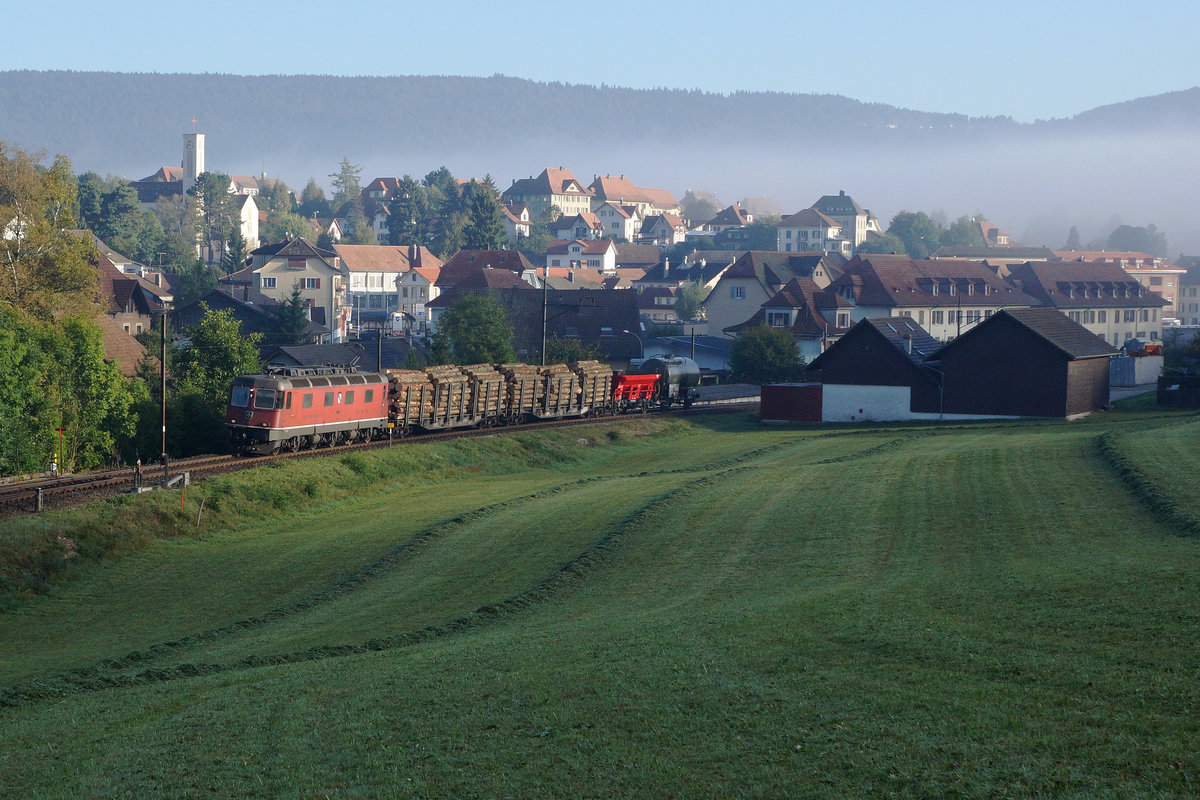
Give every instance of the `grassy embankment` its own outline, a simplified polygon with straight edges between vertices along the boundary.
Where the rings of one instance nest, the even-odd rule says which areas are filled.
[[[768,429],[716,417],[707,428],[659,418],[607,432],[500,437],[257,470],[198,487],[183,518],[167,496],[122,502],[129,553],[51,575],[46,596],[24,595],[0,619],[0,781],[19,796],[456,796],[573,797],[990,796],[1161,797],[1193,795],[1200,780],[1196,581],[1200,542],[1186,521],[1200,516],[1200,469],[1181,461],[1194,451],[1200,426],[1189,414],[1103,414],[1086,422],[829,430]],[[18,539],[11,524],[0,527],[0,545]],[[207,507],[196,535],[195,504],[202,495]]]

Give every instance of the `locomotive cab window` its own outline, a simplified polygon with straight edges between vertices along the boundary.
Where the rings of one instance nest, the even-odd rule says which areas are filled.
[[[304,393],[302,400],[302,408],[308,409],[313,407],[313,393]]]
[[[230,404],[237,407],[243,407],[247,406],[249,402],[250,392],[249,387],[238,385],[233,385]]]
[[[259,388],[255,394],[254,399],[254,409],[260,409],[271,410],[275,408],[276,402],[276,389]]]
[[[292,392],[286,392],[285,408],[289,410],[291,409],[292,399]]]

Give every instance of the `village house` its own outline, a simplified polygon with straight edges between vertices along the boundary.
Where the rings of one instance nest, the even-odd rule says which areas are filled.
[[[820,212],[810,208],[802,210],[781,221],[777,226],[777,250],[785,252],[800,251],[806,252],[817,251],[838,253],[847,258],[851,256],[855,245],[849,240],[842,237],[842,225]]]
[[[808,253],[791,253],[772,251],[747,251],[723,272],[704,301],[710,330],[714,332],[745,322],[795,277],[810,277],[819,288],[824,288],[839,274],[840,256],[818,252]]]
[[[1115,264],[1152,292],[1161,296],[1165,302],[1162,308],[1162,314],[1168,317],[1177,317],[1178,282],[1188,271],[1165,259],[1139,252],[1094,251],[1054,251],[1060,260],[1094,264]]]
[[[868,233],[881,231],[878,221],[868,210],[863,208],[842,190],[838,195],[824,195],[815,203],[810,208],[823,214],[841,227],[843,237],[851,241],[853,248],[858,248],[867,237]]]
[[[528,206],[522,203],[510,203],[502,206],[503,220],[505,227],[507,244],[511,247],[516,247],[522,239],[527,239],[531,236],[532,225],[531,216]]]
[[[512,185],[501,194],[504,203],[522,204],[528,207],[532,218],[540,218],[556,207],[563,216],[571,216],[592,210],[593,192],[588,189],[568,170],[560,166],[556,169],[548,167],[536,177],[512,181]]]
[[[251,252],[251,264],[246,268],[222,279],[222,283],[233,284],[248,279],[253,288],[278,302],[289,298],[294,289],[298,289],[301,297],[308,308],[310,320],[330,329],[333,343],[339,343],[347,339],[350,311],[347,296],[349,273],[335,252],[319,249],[303,238],[297,238],[260,247]]]
[[[1162,312],[1167,300],[1143,285],[1114,262],[1053,261],[1045,262],[1032,261],[1010,267],[1005,270],[1011,282],[1035,300],[1036,305],[1055,307],[1096,336],[1118,348],[1131,339],[1155,341],[1162,337]]]
[[[614,202],[620,205],[634,205],[642,217],[654,214],[681,214],[681,206],[668,190],[640,187],[623,176],[604,175],[596,177],[588,188],[592,195],[591,210],[595,211],[607,202]]]
[[[1176,309],[1176,316],[1180,321],[1180,325],[1191,326],[1200,326],[1200,256],[1186,256],[1181,254],[1175,263],[1185,272],[1179,276]]]
[[[415,268],[441,269],[442,262],[424,246],[360,245],[335,244],[334,249],[348,273],[347,299],[352,311],[352,321],[355,331],[390,328],[389,316],[396,311],[409,313],[405,306],[412,306],[404,289],[411,288],[403,282],[404,277]]]
[[[604,224],[595,213],[588,211],[569,216],[563,216],[548,225],[549,230],[556,239],[569,241],[573,240],[588,241],[605,237],[605,228]]]
[[[584,267],[598,269],[604,272],[613,272],[617,267],[616,257],[617,251],[615,242],[610,239],[599,239],[588,241],[553,241],[547,249],[546,267]]]
[[[833,281],[829,288],[854,304],[851,321],[890,316],[910,317],[937,340],[949,341],[1001,309],[1039,305],[1038,301],[1016,287],[979,262],[953,259],[917,260],[897,255],[860,255],[846,263],[840,276]]]
[[[638,236],[636,242],[643,245],[652,245],[665,248],[684,242],[687,234],[687,225],[679,216],[672,214],[652,214],[645,218]]]
[[[736,336],[750,328],[764,325],[773,328],[786,330],[796,342],[801,356],[811,362],[851,328],[852,303],[834,292],[821,287],[810,277],[795,277],[757,310],[753,316],[740,324],[723,328],[723,334]]]
[[[675,306],[677,290],[673,288],[645,288],[638,293],[638,306],[640,316],[643,322],[649,323],[648,327],[677,325],[680,320],[675,310]]]
[[[636,204],[625,204],[608,201],[599,205],[593,212],[603,226],[604,236],[616,240],[621,240],[632,243],[636,242],[637,236],[641,229],[643,221],[643,217]]]
[[[754,221],[754,215],[748,210],[742,207],[740,202],[729,206],[719,212],[712,218],[703,222],[696,226],[701,231],[717,233],[733,228],[744,228],[750,226]]]

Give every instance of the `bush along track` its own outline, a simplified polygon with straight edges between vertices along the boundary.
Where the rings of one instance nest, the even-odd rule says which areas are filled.
[[[0,707],[22,705],[39,700],[249,668],[294,663],[400,647],[464,631],[536,605],[575,586],[612,557],[613,552],[649,518],[696,491],[750,469],[759,458],[822,439],[859,434],[867,431],[845,431],[786,440],[697,466],[624,475],[587,477],[474,509],[416,533],[384,555],[350,573],[324,589],[263,614],[179,638],[34,681],[0,690]],[[527,503],[602,482],[631,478],[693,474],[699,472],[705,475],[657,496],[630,513],[620,524],[533,587],[494,604],[488,604],[446,623],[368,640],[360,644],[323,645],[291,653],[251,655],[234,662],[222,664],[183,663],[162,667],[149,667],[133,674],[126,672],[148,662],[252,629],[258,629],[331,601],[363,587],[416,555],[421,548],[458,526],[476,522]],[[934,432],[921,431],[831,459],[809,462],[813,466],[872,456]]]
[[[1170,494],[1148,478],[1138,464],[1120,448],[1121,434],[1106,432],[1096,438],[1097,448],[1103,460],[1143,507],[1179,535],[1193,537],[1200,536],[1200,518],[1177,503]]]

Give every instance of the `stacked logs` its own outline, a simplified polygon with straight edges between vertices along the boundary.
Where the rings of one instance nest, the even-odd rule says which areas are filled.
[[[606,407],[611,400],[612,386],[612,370],[610,366],[595,360],[571,362],[570,367],[579,377],[581,384],[581,402],[585,405],[593,407]]]
[[[540,368],[546,398],[544,407],[549,410],[559,410],[565,407],[577,406],[580,389],[579,376],[568,366],[564,364],[546,365]]]
[[[469,380],[468,384],[471,394],[468,401],[474,413],[484,417],[496,417],[503,413],[507,387],[505,376],[491,364],[475,364],[461,367],[461,371]]]
[[[540,407],[544,389],[544,381],[540,378],[537,367],[520,363],[510,363],[508,364],[496,364],[495,369],[506,378],[506,407],[511,415],[518,415],[532,413],[536,407]]]
[[[469,395],[467,391],[467,381],[459,367],[451,365],[429,367],[427,371],[430,381],[435,386],[436,402],[435,414],[439,417],[460,416],[469,412]]]
[[[389,369],[385,371],[389,381],[389,408],[392,416],[398,419],[414,420],[431,416],[433,412],[433,385],[426,372],[419,370]]]

